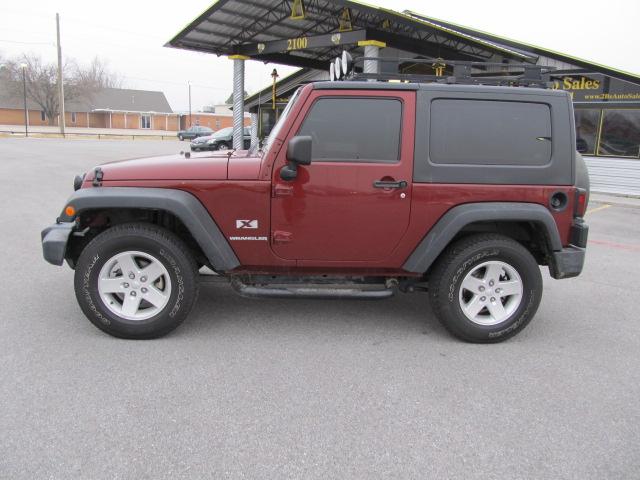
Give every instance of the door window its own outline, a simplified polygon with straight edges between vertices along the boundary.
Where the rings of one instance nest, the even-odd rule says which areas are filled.
[[[321,98],[314,103],[297,135],[307,135],[313,138],[312,153],[313,161],[336,162],[359,162],[394,163],[399,161],[400,153],[400,139],[402,112],[402,102],[396,99],[370,98]]]

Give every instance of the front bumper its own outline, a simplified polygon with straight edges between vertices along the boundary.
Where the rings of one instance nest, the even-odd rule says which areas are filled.
[[[60,222],[45,228],[41,233],[41,239],[44,259],[51,264],[61,266],[64,261],[69,237],[75,226],[75,222]]]

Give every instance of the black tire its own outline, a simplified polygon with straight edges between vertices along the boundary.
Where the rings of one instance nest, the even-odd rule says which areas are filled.
[[[429,276],[429,294],[433,311],[442,324],[451,334],[465,341],[476,343],[494,343],[506,340],[524,329],[536,313],[540,302],[543,288],[540,268],[530,252],[517,242],[508,237],[496,234],[478,234],[464,238],[447,248],[438,260]],[[471,320],[463,312],[460,299],[460,287],[468,273],[478,266],[489,261],[504,262],[516,270],[522,282],[522,296],[518,307],[503,321],[494,325],[482,325]]]
[[[185,138],[181,135],[178,136],[179,141],[183,141],[184,139]]]
[[[163,336],[178,327],[190,312],[197,299],[199,290],[197,266],[186,245],[174,233],[150,224],[130,223],[113,227],[100,234],[90,242],[82,252],[77,263],[74,282],[76,297],[83,312],[96,327],[115,337],[131,339],[149,339]],[[107,308],[98,291],[98,278],[102,268],[114,255],[128,251],[142,252],[158,259],[168,272],[172,287],[167,304],[155,316],[142,320],[128,320],[117,315]]]
[[[225,142],[221,142],[216,145],[216,150],[229,150],[230,148],[230,146]]]

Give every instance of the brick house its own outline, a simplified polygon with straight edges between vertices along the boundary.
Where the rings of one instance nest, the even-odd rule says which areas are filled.
[[[101,90],[88,99],[78,99],[67,102],[65,106],[65,118],[67,127],[94,128],[135,129],[145,129],[177,131],[179,124],[179,115],[174,113],[169,105],[163,92],[140,90],[107,88]],[[22,97],[9,95],[6,90],[0,88],[0,125],[24,125],[24,106]],[[49,126],[49,120],[46,115],[36,103],[27,98],[28,120],[30,126]],[[53,123],[58,124],[57,117]]]
[[[170,131],[189,128],[189,113],[174,113],[163,92],[142,90],[107,88],[101,90],[88,99],[70,101],[65,104],[66,127],[118,129],[136,129]],[[22,96],[11,96],[0,84],[0,125],[24,125],[24,106]],[[207,126],[215,130],[232,126],[232,112],[222,111],[220,113],[196,112],[191,113],[191,121],[193,125]],[[49,120],[39,106],[27,98],[28,120],[29,126],[49,126]],[[250,125],[249,113],[244,124]],[[57,117],[54,125],[58,124]]]

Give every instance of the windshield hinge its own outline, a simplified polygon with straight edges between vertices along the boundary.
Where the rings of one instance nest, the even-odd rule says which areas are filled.
[[[92,184],[95,188],[96,187],[102,186],[103,174],[103,172],[100,167],[96,167],[94,171],[94,178]]]

